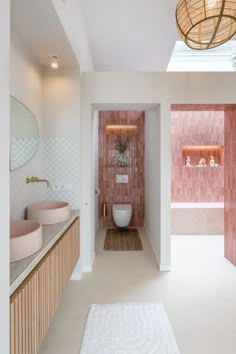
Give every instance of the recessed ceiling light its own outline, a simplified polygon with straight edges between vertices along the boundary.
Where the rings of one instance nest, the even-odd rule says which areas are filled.
[[[51,68],[56,69],[60,66],[59,65],[58,62],[60,58],[55,54],[49,54],[50,59],[51,57],[51,62],[50,64]]]

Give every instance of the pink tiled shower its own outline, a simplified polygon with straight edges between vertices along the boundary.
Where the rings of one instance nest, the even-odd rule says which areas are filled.
[[[223,151],[224,139],[224,111],[205,111],[172,111],[171,116],[171,132],[172,166],[172,172],[171,176],[172,180],[171,200],[176,203],[181,202],[224,202],[224,155]],[[203,168],[195,167],[188,168],[184,166],[187,155],[191,156],[191,162],[193,166],[197,165],[201,157],[206,158],[207,167]],[[211,155],[214,155],[215,161],[220,165],[217,167],[209,167],[209,160]],[[201,148],[201,146],[213,146],[208,148]],[[196,149],[192,146],[200,147]]]
[[[99,114],[99,121],[98,134],[99,140],[98,147],[99,165],[99,183],[100,193],[98,202],[99,222],[100,227],[110,227],[114,226],[112,215],[112,204],[127,203],[132,203],[133,213],[130,226],[139,227],[144,226],[144,150],[145,146],[144,137],[144,111],[101,111]],[[115,147],[116,135],[106,135],[106,125],[137,125],[137,135],[130,135],[130,142],[127,151],[127,167],[118,167],[118,152]],[[127,184],[122,184],[116,183],[116,175],[128,175],[129,181]],[[107,202],[108,212],[107,216],[102,216],[102,203]]]

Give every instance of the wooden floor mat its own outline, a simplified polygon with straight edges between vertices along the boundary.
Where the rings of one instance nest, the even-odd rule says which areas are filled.
[[[137,229],[134,229],[119,228],[115,229],[107,229],[106,231],[106,235],[104,245],[104,250],[109,251],[139,251],[143,250],[142,243]]]

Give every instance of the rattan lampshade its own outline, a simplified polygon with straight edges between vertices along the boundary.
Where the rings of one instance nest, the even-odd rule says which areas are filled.
[[[234,36],[236,32],[236,0],[179,0],[176,10],[176,21],[178,30],[182,39],[190,48],[198,50],[208,49],[216,47],[224,43]]]

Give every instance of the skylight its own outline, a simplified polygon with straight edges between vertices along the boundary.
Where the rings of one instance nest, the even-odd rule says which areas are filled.
[[[167,71],[195,72],[199,71],[218,72],[229,72],[236,71],[236,40],[232,40],[216,48],[207,50],[193,50],[187,47],[185,43],[181,41],[177,41],[174,48],[170,61],[167,68]]]

